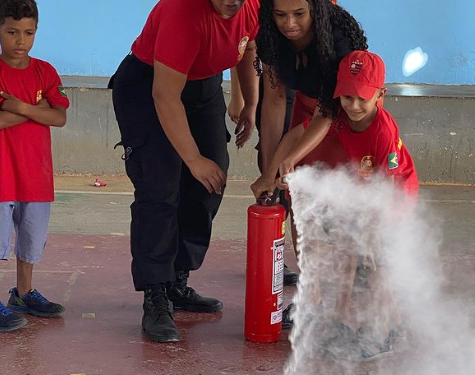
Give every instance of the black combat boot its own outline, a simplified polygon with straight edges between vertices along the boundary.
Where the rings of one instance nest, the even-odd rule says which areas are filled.
[[[189,275],[189,271],[177,271],[176,277],[176,281],[168,290],[168,298],[173,302],[174,308],[194,312],[216,312],[222,310],[223,306],[222,302],[216,299],[201,296],[191,287],[187,286],[187,282]]]
[[[282,330],[291,329],[293,325],[293,321],[291,317],[291,315],[293,312],[294,308],[294,304],[292,303],[290,303],[284,310],[282,314]]]
[[[297,284],[298,280],[298,274],[289,269],[287,265],[284,264],[284,285],[288,286],[295,285]]]
[[[145,333],[150,340],[158,342],[175,342],[180,340],[180,334],[173,320],[172,313],[167,295],[165,284],[160,284],[158,285],[149,287],[145,290],[143,307],[144,313],[142,321],[142,326]]]

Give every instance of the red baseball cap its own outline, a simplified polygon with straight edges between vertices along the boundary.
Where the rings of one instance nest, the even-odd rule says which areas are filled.
[[[377,54],[366,51],[353,51],[341,60],[339,67],[337,78],[337,83],[334,94],[334,98],[347,95],[351,96],[355,95],[367,100],[371,99],[374,95],[377,89],[384,87],[385,77],[385,68],[383,60]]]

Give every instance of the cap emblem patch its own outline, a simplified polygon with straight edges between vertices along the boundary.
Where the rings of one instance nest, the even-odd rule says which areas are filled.
[[[352,75],[356,75],[360,73],[363,67],[363,62],[359,60],[354,60],[356,61],[352,61],[350,67],[350,72]]]

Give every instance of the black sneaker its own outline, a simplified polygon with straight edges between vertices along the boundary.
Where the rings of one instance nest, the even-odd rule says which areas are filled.
[[[12,331],[20,328],[26,325],[27,321],[26,319],[14,313],[0,302],[0,332]]]
[[[223,309],[223,303],[215,298],[204,297],[199,295],[195,290],[187,285],[189,273],[188,271],[179,271],[177,274],[177,279],[176,283],[172,284],[168,290],[168,297],[173,303],[175,309],[193,312],[201,312],[208,313],[217,312]]]
[[[294,304],[292,303],[290,303],[284,310],[282,314],[282,329],[291,329],[293,325],[293,320],[291,319],[291,315],[293,312],[293,308]]]
[[[284,285],[289,286],[296,285],[298,281],[298,274],[290,270],[287,265],[284,264]]]
[[[158,342],[178,342],[181,338],[178,329],[173,321],[172,310],[168,299],[165,285],[158,285],[146,289],[144,293],[144,301],[143,306],[144,314],[142,320],[142,329],[150,340]]]
[[[12,288],[10,291],[10,296],[7,307],[15,312],[28,314],[41,317],[55,317],[63,314],[65,310],[63,306],[59,304],[48,301],[45,297],[40,294],[36,289],[32,289],[29,293],[20,298],[17,288]]]

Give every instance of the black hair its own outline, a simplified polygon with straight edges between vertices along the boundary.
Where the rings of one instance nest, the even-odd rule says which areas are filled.
[[[6,18],[11,17],[15,20],[19,20],[23,18],[32,18],[36,21],[36,25],[38,25],[39,17],[37,5],[35,0],[0,0],[0,24],[4,23]]]
[[[368,50],[367,39],[359,23],[344,9],[328,0],[307,0],[313,22],[313,32],[315,36],[312,41],[310,47],[314,50],[319,68],[316,72],[316,97],[319,101],[320,111],[324,117],[336,117],[339,109],[339,101],[333,98],[339,62],[335,52],[333,30],[336,27],[340,29],[345,37],[350,40],[352,50]],[[278,29],[274,20],[273,9],[273,0],[260,0],[259,21],[260,27],[256,40],[258,59],[271,67],[276,76],[271,73],[270,79],[273,87],[278,86],[281,66],[281,52],[288,50],[289,41]],[[256,70],[260,64],[256,59],[255,65]]]

